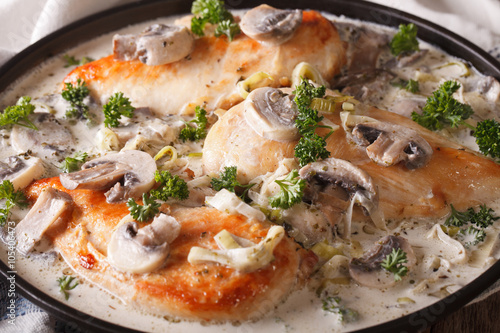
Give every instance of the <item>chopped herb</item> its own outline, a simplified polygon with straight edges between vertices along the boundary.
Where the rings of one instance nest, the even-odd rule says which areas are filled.
[[[85,162],[88,156],[88,154],[84,152],[78,152],[72,157],[66,157],[60,168],[65,173],[70,173],[79,170],[80,166]]]
[[[224,188],[231,192],[235,192],[235,187],[239,187],[246,188],[242,196],[243,198],[246,194],[246,193],[254,184],[243,185],[237,181],[237,166],[231,166],[229,167],[225,167],[223,171],[220,174],[219,178],[212,178],[211,183],[213,190],[219,191]]]
[[[419,49],[419,43],[417,39],[417,27],[413,23],[407,24],[409,25],[400,24],[398,32],[394,36],[390,43],[391,52],[395,57],[403,53],[408,53],[420,50]]]
[[[283,180],[274,180],[281,188],[280,192],[273,196],[269,198],[269,202],[272,208],[277,208],[288,209],[294,205],[301,202],[303,197],[303,192],[305,185],[305,180],[300,178],[297,170],[293,169]]]
[[[85,82],[81,78],[77,78],[76,86],[70,83],[65,83],[65,87],[62,92],[62,96],[66,101],[70,102],[71,108],[66,111],[66,118],[90,119],[90,115],[88,111],[88,106],[83,102],[85,98],[90,94],[89,90]]]
[[[0,185],[0,200],[5,199],[13,205],[17,206],[22,207],[22,208],[27,207],[28,203],[27,199],[23,192],[19,190],[20,191],[15,191],[13,183],[9,180],[3,180],[3,181]]]
[[[0,127],[8,126],[17,125],[29,128],[35,130],[39,129],[29,120],[28,116],[34,112],[35,106],[31,102],[31,97],[25,96],[20,98],[14,106],[8,106],[0,115]]]
[[[155,178],[156,182],[160,183],[160,186],[156,189],[150,191],[151,196],[160,200],[166,201],[170,198],[175,198],[179,200],[186,200],[189,196],[189,190],[186,182],[177,175],[173,176],[169,171],[155,171]]]
[[[143,201],[143,205],[137,204],[133,198],[129,198],[127,202],[131,216],[138,222],[146,222],[150,220],[159,212],[159,208],[161,204],[157,202],[153,196],[149,196],[144,192],[142,196]]]
[[[357,321],[359,318],[359,313],[356,311],[346,307],[340,304],[342,298],[338,297],[327,297],[321,302],[323,303],[322,308],[325,311],[331,312],[339,315],[339,320],[342,322],[349,323]]]
[[[484,155],[488,155],[494,158],[500,158],[500,123],[493,119],[488,119],[482,121],[478,123],[476,128],[473,133],[480,150]]]
[[[179,138],[183,141],[197,141],[205,138],[207,134],[206,128],[208,121],[206,115],[207,114],[206,110],[200,107],[201,106],[196,106],[195,111],[195,118],[189,122],[186,123],[184,128],[180,131]],[[192,126],[188,123],[193,123],[197,126]]]
[[[194,16],[191,21],[191,29],[193,33],[199,36],[204,36],[204,28],[207,23],[218,24],[218,25],[215,31],[215,36],[218,37],[225,34],[231,42],[236,35],[240,33],[239,25],[234,21],[233,15],[225,8],[223,1],[217,0],[195,0],[192,5],[191,11]]]
[[[382,262],[381,267],[389,272],[394,274],[394,281],[401,281],[402,277],[406,275],[408,271],[408,268],[402,264],[407,263],[407,255],[402,249],[398,248],[397,251],[394,247],[392,251]]]
[[[103,105],[103,111],[105,118],[104,123],[107,128],[113,127],[117,127],[120,125],[119,121],[122,115],[123,116],[130,118],[132,118],[134,114],[135,108],[131,104],[130,100],[126,97],[124,97],[122,92],[118,92],[111,96],[107,104]]]
[[[400,79],[399,80],[392,82],[391,81],[391,85],[398,87],[412,93],[416,93],[420,91],[419,86],[419,82],[415,80],[411,79],[407,81]]]
[[[468,235],[475,237],[472,241],[468,241],[463,244],[467,247],[474,246],[484,241],[486,234],[484,229],[493,224],[496,220],[500,219],[498,216],[493,216],[494,210],[485,206],[487,205],[481,205],[479,211],[477,212],[471,207],[462,212],[456,210],[453,205],[450,205],[451,213],[444,224],[447,227],[454,227],[459,228],[455,235],[462,240]]]
[[[60,289],[60,291],[64,294],[65,300],[68,300],[70,295],[68,291],[73,289],[79,284],[76,280],[72,285],[72,283],[75,278],[76,277],[65,275],[61,276],[63,277],[57,279]]]
[[[63,58],[66,62],[66,64],[64,66],[65,68],[73,66],[78,66],[83,65],[90,62],[94,61],[94,59],[85,56],[80,60],[76,59],[74,56],[70,56],[67,54],[66,53],[63,57]]]
[[[306,80],[303,77],[300,83],[294,92],[295,96],[294,100],[297,105],[299,113],[295,121],[296,126],[299,132],[302,136],[295,148],[295,156],[299,161],[300,166],[304,166],[319,159],[324,159],[329,157],[330,153],[326,148],[326,138],[334,132],[332,130],[326,137],[322,137],[315,133],[316,129],[320,127],[328,127],[326,126],[320,126],[319,122],[323,120],[323,116],[319,116],[318,111],[310,108],[310,104],[314,98],[322,98],[325,94],[326,89],[323,85],[317,88]]]
[[[453,98],[452,94],[460,88],[460,83],[450,80],[443,83],[427,100],[421,115],[414,112],[412,114],[412,119],[421,125],[431,130],[440,130],[446,125],[453,127],[457,127],[462,124],[465,124],[465,120],[469,118],[473,113],[471,106],[460,102]]]

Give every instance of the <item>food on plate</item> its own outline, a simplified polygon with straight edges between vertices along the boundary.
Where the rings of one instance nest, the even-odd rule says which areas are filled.
[[[144,330],[189,329],[231,328],[233,324],[268,331],[290,327],[299,330],[316,320],[323,330],[352,330],[399,317],[432,303],[465,285],[499,259],[500,168],[498,157],[500,83],[495,78],[483,76],[464,63],[417,39],[418,29],[413,25],[401,25],[399,31],[307,10],[275,8],[265,5],[231,14],[219,0],[196,0],[190,17],[158,20],[105,37],[106,47],[113,46],[113,54],[77,54],[82,59],[96,58],[69,71],[62,66],[50,90],[19,98],[20,93],[5,94],[12,103],[1,115],[0,197],[5,203],[0,212],[0,225],[17,224],[15,233],[23,267],[36,267],[49,260],[48,271],[60,277],[43,290],[101,318],[109,313],[114,323]],[[106,300],[89,309],[85,302],[96,294]]]

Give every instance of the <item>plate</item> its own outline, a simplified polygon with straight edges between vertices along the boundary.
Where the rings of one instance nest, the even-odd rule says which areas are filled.
[[[88,17],[73,23],[49,35],[25,49],[0,68],[0,92],[4,91],[14,81],[45,60],[72,47],[98,36],[129,25],[166,16],[189,13],[192,2],[183,0],[136,2],[135,3],[111,9]],[[363,1],[341,0],[309,0],[306,7],[303,1],[275,1],[269,0],[264,3],[280,8],[295,8],[312,9],[394,27],[402,23],[413,23],[418,26],[419,38],[442,49],[443,51],[467,61],[481,73],[500,79],[500,64],[486,52],[468,41],[441,27],[412,15],[394,9]],[[445,298],[420,310],[400,318],[358,331],[358,332],[421,331],[467,304],[496,281],[500,275],[500,260],[466,286]],[[17,292],[59,319],[91,331],[108,332],[137,332],[137,331],[95,318],[79,311],[46,295],[21,277],[16,275]],[[230,9],[250,8],[259,5],[263,1],[241,0],[228,0],[225,5]],[[8,276],[9,269],[5,263],[0,261],[0,270],[3,276]]]

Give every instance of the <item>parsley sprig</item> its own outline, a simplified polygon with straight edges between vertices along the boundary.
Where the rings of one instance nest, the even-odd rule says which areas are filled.
[[[130,214],[136,221],[141,222],[146,222],[152,219],[159,211],[159,207],[162,205],[156,201],[154,197],[147,194],[148,193],[143,193],[142,197],[143,205],[138,204],[133,198],[129,198],[127,202],[127,206],[129,207]]]
[[[450,206],[451,210],[451,214],[446,220],[444,224],[447,227],[451,227],[460,228],[457,233],[457,237],[462,240],[464,240],[468,234],[474,238],[470,241],[465,242],[464,246],[468,247],[476,245],[484,241],[486,234],[485,229],[491,225],[497,220],[500,219],[500,217],[493,215],[494,210],[482,204],[477,212],[471,207],[464,211],[457,211],[452,204]]]
[[[494,158],[500,158],[500,123],[493,119],[488,119],[482,121],[477,124],[476,128],[473,133],[473,135],[476,139],[476,143],[477,143],[480,150],[484,155],[490,156]]]
[[[225,7],[223,1],[217,0],[195,0],[192,5],[191,11],[194,16],[191,21],[191,29],[193,33],[199,36],[204,36],[204,29],[207,23],[217,24],[214,34],[217,37],[224,35],[228,37],[229,41],[232,41],[236,35],[240,33],[239,25],[235,22],[233,16]]]
[[[14,106],[8,106],[0,115],[0,127],[8,126],[17,125],[29,128],[35,130],[39,129],[29,120],[28,116],[34,112],[35,106],[31,102],[31,97],[25,96],[20,98]]]
[[[85,81],[78,77],[76,84],[74,85],[68,82],[66,83],[61,95],[66,101],[70,102],[71,108],[66,111],[66,117],[69,118],[85,119],[90,120],[89,108],[83,101],[90,93]]]
[[[173,175],[168,171],[158,171],[158,169],[155,173],[155,181],[161,184],[159,187],[150,191],[151,196],[160,200],[166,201],[170,198],[174,198],[180,200],[186,200],[189,196],[189,190],[186,182],[177,175]]]
[[[316,129],[321,127],[330,128],[327,126],[322,126],[318,124],[325,118],[319,115],[318,111],[310,108],[310,104],[314,98],[323,98],[327,89],[324,86],[316,87],[303,78],[294,92],[295,96],[294,100],[297,105],[299,113],[295,121],[296,126],[301,136],[298,143],[295,148],[295,156],[299,161],[301,167],[320,159],[324,159],[329,157],[330,153],[326,148],[326,139],[334,132],[332,131],[324,137],[315,133]]]
[[[443,83],[427,100],[421,115],[415,112],[412,113],[412,119],[421,125],[431,130],[438,130],[442,129],[446,126],[457,127],[460,125],[465,124],[465,120],[469,118],[473,114],[473,110],[470,105],[465,104],[458,101],[452,96],[461,86],[457,81],[450,80]]]
[[[288,209],[294,205],[302,201],[304,188],[306,183],[305,180],[300,178],[297,170],[293,169],[284,179],[275,181],[280,187],[280,192],[273,196],[269,197],[269,203],[273,208],[277,208]]]
[[[120,125],[119,121],[122,115],[123,116],[130,118],[132,118],[134,114],[135,108],[131,104],[129,98],[125,97],[122,92],[118,92],[109,98],[108,103],[103,106],[103,112],[105,117],[104,124],[107,128],[113,127],[117,127]]]
[[[76,280],[73,284],[72,282],[74,281],[75,277],[66,275],[63,275],[63,276],[57,279],[60,288],[60,292],[64,293],[65,300],[68,300],[70,295],[68,291],[74,289],[79,284]]]
[[[407,256],[406,252],[399,248],[397,250],[393,248],[392,252],[386,256],[386,257],[381,263],[381,267],[389,272],[394,274],[394,280],[397,282],[402,280],[402,277],[406,275],[408,271],[408,268],[402,264],[407,263]]]
[[[391,82],[391,86],[398,87],[414,94],[420,91],[419,82],[415,80],[411,79],[407,81],[402,79],[400,79],[393,82]]]
[[[13,183],[9,180],[4,180],[0,185],[0,200],[6,200],[3,208],[0,209],[0,226],[4,226],[8,219],[10,214],[10,210],[15,206],[23,208],[27,207],[28,202],[26,197],[22,191],[15,191]]]
[[[395,57],[403,53],[410,53],[419,50],[419,43],[417,39],[417,27],[413,23],[407,24],[409,25],[400,24],[398,32],[394,36],[390,43],[391,52]]]
[[[244,188],[244,191],[240,198],[245,198],[247,192],[251,187],[255,185],[253,183],[245,185],[241,184],[237,179],[237,167],[235,166],[224,167],[224,170],[220,173],[219,178],[211,178],[211,185],[214,190],[219,191],[223,189],[227,189],[229,191],[234,193],[237,187]]]
[[[353,309],[347,308],[343,305],[341,305],[341,301],[342,301],[340,297],[335,296],[333,297],[326,297],[322,302],[322,309],[329,312],[334,313],[339,315],[339,320],[342,322],[348,323],[357,321],[359,318],[359,313]]]
[[[79,170],[80,166],[85,162],[88,156],[89,155],[85,152],[78,152],[72,157],[66,157],[61,166],[61,170],[65,173],[70,173]]]
[[[179,138],[183,141],[197,141],[205,138],[207,134],[206,128],[208,121],[206,115],[207,114],[206,110],[200,107],[201,106],[196,106],[195,111],[195,118],[192,120],[186,123],[184,128],[180,131]],[[195,126],[191,126],[190,123],[197,125]]]

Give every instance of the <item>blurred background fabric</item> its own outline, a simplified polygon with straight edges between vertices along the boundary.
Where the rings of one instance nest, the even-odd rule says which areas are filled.
[[[52,32],[66,25],[84,17],[112,7],[133,2],[138,0],[0,0],[0,65],[2,65],[18,52]],[[465,38],[489,52],[496,58],[500,60],[500,0],[369,0],[369,1],[388,6],[421,17],[444,27]],[[0,332],[21,332],[25,333],[36,332],[82,332],[76,327],[68,327],[68,323],[63,323],[52,318],[43,311],[18,295],[16,299],[16,327],[12,328],[7,324],[6,301],[7,288],[3,277],[0,281]],[[494,286],[489,292],[496,290],[498,286]],[[225,1],[229,6],[231,1]]]

